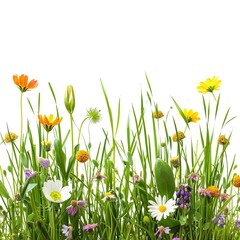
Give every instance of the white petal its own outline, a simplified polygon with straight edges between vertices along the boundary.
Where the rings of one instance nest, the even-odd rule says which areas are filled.
[[[62,188],[62,181],[60,180],[56,180],[54,183],[54,191],[56,191],[60,192]]]

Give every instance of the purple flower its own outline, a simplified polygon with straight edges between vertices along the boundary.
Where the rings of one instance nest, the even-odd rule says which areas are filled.
[[[83,230],[89,233],[93,232],[93,229],[99,225],[96,223],[92,223],[94,224],[88,224],[82,227]]]
[[[24,170],[25,176],[26,179],[35,177],[37,173],[36,172],[36,171],[33,172],[28,169],[26,169]]]
[[[171,240],[182,240],[179,238],[175,237]]]
[[[77,213],[79,208],[83,208],[87,202],[86,200],[79,201],[75,200],[72,200],[71,203],[71,205],[66,208],[68,214],[73,216]]]
[[[50,164],[50,160],[42,158],[43,157],[39,157],[38,160],[40,164],[43,168],[48,168]]]
[[[73,229],[71,225],[67,226],[68,225],[62,225],[62,232],[65,236],[66,237],[65,240],[73,239],[72,234]]]
[[[220,197],[221,201],[224,201],[228,199],[229,197],[229,195],[225,193],[221,193],[223,194],[220,194]]]
[[[185,208],[189,207],[190,202],[191,190],[192,190],[190,186],[182,184],[183,185],[180,185],[179,189],[176,193],[177,198],[176,200],[176,204],[178,204],[182,209]]]
[[[157,231],[154,235],[157,237],[161,238],[162,240],[163,233],[170,234],[168,233],[172,230],[168,227],[159,226],[157,229]]]
[[[208,190],[201,187],[199,187],[198,191],[201,196],[206,196],[211,197],[211,194]]]
[[[225,223],[225,219],[224,215],[221,215],[221,213],[218,213],[213,219],[212,217],[212,222],[215,224],[217,224],[222,227],[224,227]]]
[[[192,174],[189,174],[187,178],[188,180],[192,180],[192,182],[196,182],[199,178],[199,175],[195,173],[190,173]]]
[[[102,175],[98,170],[95,175],[92,179],[93,180],[99,181],[103,179],[107,178],[107,176]]]
[[[136,183],[140,182],[141,178],[138,174],[135,174],[134,177],[134,183]]]
[[[239,230],[240,226],[240,220],[236,220],[235,222],[236,226],[236,228],[238,228]]]

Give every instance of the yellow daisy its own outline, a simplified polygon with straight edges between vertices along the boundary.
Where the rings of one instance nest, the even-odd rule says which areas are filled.
[[[200,82],[200,86],[197,87],[198,92],[205,94],[205,93],[210,92],[212,93],[214,90],[219,90],[221,82],[222,81],[217,78],[219,77],[213,76],[211,79],[209,78],[206,79],[205,82]]]
[[[186,117],[188,123],[192,122],[196,122],[201,119],[198,117],[198,112],[194,112],[192,109],[188,110],[185,108],[183,112],[185,117]]]

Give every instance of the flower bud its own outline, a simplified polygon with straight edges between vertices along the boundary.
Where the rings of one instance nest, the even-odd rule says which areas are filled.
[[[73,113],[75,106],[75,98],[74,89],[72,85],[68,85],[66,89],[65,94],[64,100],[65,106],[68,112],[71,114]]]

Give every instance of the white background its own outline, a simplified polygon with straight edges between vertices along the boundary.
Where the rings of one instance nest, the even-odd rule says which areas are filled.
[[[74,85],[77,102],[76,109],[74,116],[79,122],[83,119],[86,109],[90,107],[106,108],[100,82],[101,78],[107,91],[112,106],[116,111],[118,98],[121,98],[123,112],[120,120],[125,124],[132,103],[139,105],[140,90],[147,90],[145,78],[145,72],[151,83],[156,101],[162,111],[167,111],[172,102],[171,95],[175,98],[181,106],[201,112],[201,94],[197,93],[196,88],[200,81],[205,81],[206,77],[218,76],[222,81],[220,93],[222,98],[221,103],[223,114],[231,105],[231,116],[237,116],[232,125],[233,134],[231,145],[231,153],[239,153],[240,138],[239,115],[239,90],[238,86],[240,77],[240,37],[239,33],[240,19],[238,1],[124,1],[17,1],[0,1],[0,132],[5,135],[7,122],[11,131],[18,132],[19,124],[19,101],[20,93],[12,81],[12,74],[26,74],[31,79],[37,79],[40,87],[24,94],[24,108],[25,118],[36,119],[31,113],[26,116],[28,110],[27,97],[31,100],[33,107],[37,106],[37,96],[41,91],[42,107],[42,114],[49,114],[56,111],[47,82],[51,82],[58,100],[58,104],[64,117],[63,124],[67,124],[68,118],[67,113],[63,106],[63,98],[66,86],[70,84]],[[103,121],[107,119],[107,112],[103,109]],[[0,156],[1,164],[6,161]]]

